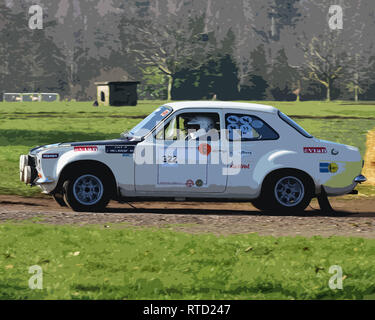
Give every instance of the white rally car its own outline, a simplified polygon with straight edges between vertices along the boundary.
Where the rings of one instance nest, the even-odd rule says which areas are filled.
[[[180,200],[251,201],[258,209],[294,212],[304,210],[313,197],[337,196],[355,192],[356,185],[367,180],[361,173],[363,161],[357,148],[318,139],[312,136],[287,116],[274,107],[247,103],[206,101],[170,103],[161,106],[131,130],[115,140],[61,143],[36,147],[20,157],[20,180],[27,184],[40,186],[44,193],[51,194],[60,205],[67,205],[77,211],[95,211],[103,209],[111,199],[120,201],[149,200]]]

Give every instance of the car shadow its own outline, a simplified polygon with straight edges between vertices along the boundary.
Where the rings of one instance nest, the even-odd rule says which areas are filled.
[[[375,212],[356,212],[344,211],[324,212],[320,210],[315,210],[305,211],[301,213],[282,213],[274,211],[266,212],[262,212],[251,208],[247,210],[212,209],[196,208],[173,208],[169,209],[163,208],[115,208],[107,208],[102,212],[107,213],[112,213],[133,214],[140,213],[186,215],[196,215],[200,216],[205,215],[234,216],[266,216],[273,217],[271,216],[280,217],[284,216],[295,217],[339,217],[343,218],[348,217],[375,217]]]

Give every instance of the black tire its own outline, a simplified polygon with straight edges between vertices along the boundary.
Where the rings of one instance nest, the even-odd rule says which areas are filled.
[[[99,172],[99,170],[87,169],[85,170],[75,171],[70,174],[68,179],[63,182],[63,192],[64,200],[69,207],[75,211],[83,212],[95,212],[103,210],[109,202],[112,196],[111,191],[112,190],[111,181],[103,174]]]
[[[269,203],[267,203],[266,199],[264,199],[261,197],[258,198],[251,201],[251,202],[254,207],[261,211],[267,211],[271,210]]]
[[[63,195],[59,193],[56,193],[52,195],[53,199],[62,207],[67,207],[67,205],[64,200]]]
[[[313,184],[310,178],[305,174],[301,172],[293,170],[282,170],[284,171],[279,171],[267,177],[263,184],[261,197],[253,201],[254,206],[263,211],[273,211],[276,213],[289,213],[294,214],[303,212],[310,203],[313,196]]]

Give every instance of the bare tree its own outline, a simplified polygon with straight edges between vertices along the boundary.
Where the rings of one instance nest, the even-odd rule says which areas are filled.
[[[357,102],[359,101],[359,95],[364,93],[366,84],[371,77],[368,71],[374,63],[374,60],[370,59],[366,55],[362,55],[358,53],[355,53],[353,58],[352,56],[346,68],[346,87],[354,96],[354,101]]]
[[[307,44],[300,41],[300,46],[304,52],[305,61],[303,65],[303,69],[306,74],[306,78],[317,82],[323,85],[327,89],[326,100],[331,102],[331,94],[333,85],[336,80],[344,76],[344,67],[347,65],[348,59],[342,39],[340,39],[340,34],[336,32],[332,32],[327,34],[318,36],[313,36],[311,40]]]
[[[362,2],[358,3],[350,3],[352,6],[351,14],[345,21],[345,27],[351,31],[347,33],[346,40],[347,45],[346,50],[349,58],[348,63],[345,69],[345,79],[346,87],[354,96],[354,100],[358,103],[360,94],[364,93],[364,89],[365,85],[372,76],[368,71],[372,66],[374,61],[370,58],[373,51],[373,43],[366,40],[368,29],[372,30],[369,25],[369,21],[366,21],[366,16],[368,13],[368,7]]]
[[[146,66],[157,67],[161,72],[167,76],[168,80],[167,99],[171,100],[173,95],[171,95],[175,74],[183,68],[197,69],[205,62],[205,54],[208,49],[208,35],[204,33],[204,26],[202,18],[182,19],[176,16],[168,19],[164,19],[163,23],[159,23],[154,20],[146,21],[131,21],[126,24],[126,34],[128,39],[132,37],[130,33],[133,35],[135,41],[129,41],[128,50],[135,54],[136,60],[140,66]]]

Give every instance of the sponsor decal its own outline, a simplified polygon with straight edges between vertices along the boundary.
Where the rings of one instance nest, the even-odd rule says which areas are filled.
[[[331,152],[332,155],[338,155],[339,153],[339,151],[334,149],[332,149]]]
[[[338,170],[338,165],[335,163],[330,163],[326,162],[328,163],[320,163],[320,173],[336,173]]]
[[[252,152],[250,151],[241,151],[241,155],[252,155]]]
[[[178,182],[165,182],[161,181],[163,182],[158,182],[159,185],[186,185],[186,184]]]
[[[197,179],[199,180],[196,180],[195,184],[198,188],[199,187],[203,186],[203,181],[201,179]]]
[[[169,110],[165,110],[161,115],[163,117],[165,117],[169,112]]]
[[[240,153],[242,158],[243,157],[252,155],[252,152],[250,151],[242,151]],[[233,152],[231,151],[230,150],[229,154],[232,158],[233,155]]]
[[[76,146],[75,148],[74,146],[74,151],[77,152],[82,152],[86,151],[90,152],[94,152],[98,151],[98,147],[96,146]]]
[[[176,155],[163,155],[162,158],[163,165],[176,165],[178,164],[177,157]]]
[[[304,152],[305,153],[327,153],[327,149],[324,147],[305,147],[303,148]]]
[[[227,117],[227,122],[232,123],[238,123],[240,121],[239,117],[238,117],[234,115],[231,115]]]
[[[320,163],[320,172],[323,173],[329,173],[329,168],[328,170],[329,164],[330,163]]]
[[[208,156],[211,152],[211,146],[209,144],[203,143],[201,144],[200,144],[198,148],[199,152],[203,155],[207,155]]]
[[[190,179],[186,181],[186,186],[190,188],[190,187],[194,186],[194,181]]]
[[[135,146],[123,145],[115,145],[111,146],[105,146],[105,151],[106,153],[115,154],[133,154]]]
[[[264,124],[263,123],[262,121],[258,120],[254,120],[252,123],[252,127],[258,129],[262,128]]]
[[[328,168],[331,173],[336,173],[338,170],[338,165],[335,163],[330,163],[329,167]]]
[[[43,154],[42,157],[44,159],[55,159],[59,157],[59,154],[55,153],[50,153],[52,154]]]
[[[231,164],[230,167],[231,168],[247,169],[250,169],[250,164],[245,164],[237,165]]]

